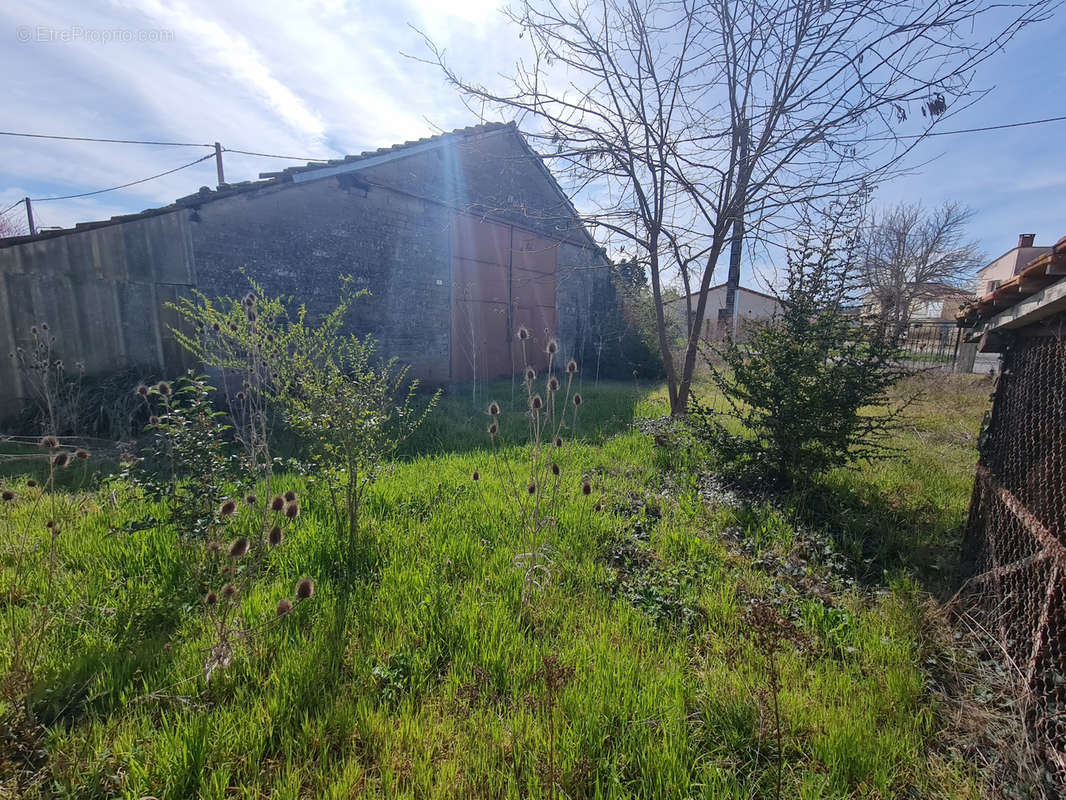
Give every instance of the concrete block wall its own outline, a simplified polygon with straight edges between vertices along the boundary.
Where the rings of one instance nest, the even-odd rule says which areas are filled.
[[[10,353],[31,343],[31,327],[46,322],[54,338],[57,357],[71,370],[76,362],[84,362],[86,376],[107,374],[128,367],[156,374],[177,374],[188,366],[188,358],[164,334],[176,321],[164,306],[189,292],[197,282],[190,238],[184,214],[172,213],[142,218],[131,222],[32,241],[0,250],[0,418],[12,414],[30,390]]]

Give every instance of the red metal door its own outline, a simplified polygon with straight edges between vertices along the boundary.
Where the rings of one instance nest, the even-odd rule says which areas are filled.
[[[451,374],[453,380],[464,381],[508,375],[520,370],[528,363],[543,369],[546,331],[553,333],[556,327],[555,284],[558,243],[515,228],[458,214],[452,229],[452,268],[453,280]],[[526,359],[515,333],[520,325],[529,329],[532,337],[525,344]]]

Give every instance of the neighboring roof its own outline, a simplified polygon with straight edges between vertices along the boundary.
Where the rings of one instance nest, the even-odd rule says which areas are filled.
[[[1025,256],[1024,251],[1031,251],[1030,260],[1034,257],[1051,251],[1054,248],[1047,246],[1039,246],[1034,245],[1026,247],[1017,246],[1007,251],[978,270],[976,275],[979,277],[988,270],[993,268],[1000,264],[1007,256],[1015,255],[1014,271],[1017,273],[1019,265],[1018,261]]]
[[[304,166],[291,167],[278,172],[260,173],[260,180],[226,184],[214,189],[204,186],[196,193],[179,198],[169,205],[145,210],[135,213],[114,216],[107,220],[77,223],[73,228],[45,230],[32,236],[28,235],[0,239],[0,248],[170,213],[185,208],[196,209],[206,203],[233,196],[264,189],[331,177],[335,175],[368,168],[439,147],[454,141],[465,141],[503,131],[513,132],[530,157],[547,178],[552,188],[564,202],[565,207],[575,218],[580,215],[542,158],[531,148],[513,121],[506,123],[488,123],[456,129],[452,131],[321,163],[309,163]],[[590,233],[581,225],[581,230],[592,245],[598,247]]]
[[[779,298],[769,294],[743,286],[738,285],[737,290],[772,300],[776,302],[780,302]],[[683,295],[666,302],[678,302],[689,297],[697,297],[700,292],[693,292],[688,295]],[[708,287],[707,293],[727,287],[728,283],[721,283],[714,286]]]
[[[981,323],[988,323],[988,327],[1017,327],[1039,316],[1045,316],[1058,310],[1060,305],[1066,307],[1066,237],[1062,237],[1049,251],[1034,258],[1016,275],[1005,281],[996,289],[978,298],[962,310],[957,317],[959,324],[968,327]]]

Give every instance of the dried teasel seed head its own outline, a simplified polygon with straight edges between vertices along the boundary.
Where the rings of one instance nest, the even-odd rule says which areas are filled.
[[[282,542],[284,534],[283,535],[283,530],[280,526],[276,525],[270,529],[268,536],[268,542],[271,547],[276,547]]]
[[[548,382],[547,387],[548,391],[552,392],[556,392],[560,387],[559,381],[555,377],[551,377]]]
[[[60,468],[68,466],[70,462],[70,453],[64,451],[57,453],[51,458],[51,462],[54,467]]]
[[[219,543],[216,541],[212,541],[207,544],[206,549],[209,554],[214,555],[220,552],[221,548]]]
[[[258,502],[258,497],[254,494],[248,494],[245,498],[246,505],[253,506]]]
[[[557,354],[559,347],[557,339],[551,338],[548,342],[546,346],[546,351],[549,355],[553,355]]]
[[[170,384],[165,381],[161,381],[157,384],[156,388],[160,395],[164,396],[171,396],[172,390]]]
[[[225,599],[229,599],[233,597],[236,593],[236,587],[231,583],[227,583],[222,587],[221,592],[221,596]]]
[[[276,608],[276,613],[277,617],[283,617],[292,611],[293,607],[292,601],[288,598],[283,598],[278,601]]]
[[[272,498],[270,507],[272,511],[278,512],[283,510],[285,505],[285,500],[281,495],[277,495]]]
[[[214,322],[211,327],[212,327],[212,330],[216,333],[220,332],[221,328],[220,324],[218,322]]]
[[[559,465],[554,462],[551,466],[551,470],[554,475],[559,477],[561,470]]]
[[[517,332],[517,336],[520,341],[527,341],[530,337],[530,333],[528,329],[524,326],[520,326]]]
[[[218,600],[218,594],[213,590],[208,592],[205,598],[205,604],[209,606],[213,606],[217,604]]]
[[[554,448],[561,448],[563,444],[562,438],[557,435],[553,441]]]
[[[543,406],[543,400],[539,394],[535,394],[530,400],[530,408],[534,410],[540,410]]]
[[[598,512],[602,511],[603,505],[602,507],[602,502],[597,502],[594,507],[594,511]]]
[[[39,485],[38,484],[37,480],[31,478],[31,479],[27,480],[27,487],[31,488],[35,488]]]
[[[149,425],[159,425],[161,420],[158,416],[154,415],[149,417]]]
[[[295,519],[299,515],[300,511],[298,503],[293,502],[286,505],[284,511],[284,516],[289,519]]]
[[[90,458],[90,451],[84,448],[78,448],[74,453],[74,457],[79,460],[86,460]]]
[[[537,490],[536,482],[530,482],[527,486],[527,493],[531,495],[535,494]]]
[[[249,542],[247,538],[243,536],[234,540],[230,545],[228,549],[229,556],[233,558],[240,558],[247,554],[249,547]]]
[[[525,370],[525,381],[532,383],[536,378],[536,372],[534,368],[527,366]]]
[[[573,397],[573,405],[578,406],[582,404],[582,397],[579,393],[575,393]]]
[[[219,510],[220,515],[224,517],[230,516],[235,513],[237,506],[236,502],[232,499],[224,502],[221,506]]]
[[[39,443],[42,448],[53,449],[59,448],[60,444],[56,436],[48,435],[41,438]]]
[[[142,383],[137,386],[135,390],[136,394],[140,396],[145,397],[149,394],[149,390],[148,386]]]
[[[284,492],[284,500],[290,503],[296,501],[298,496],[296,492],[292,490]]]
[[[498,432],[498,425],[495,421],[488,426],[488,432],[490,436],[495,436]]]
[[[56,523],[54,520],[50,520],[46,523],[45,527],[50,530],[55,528],[56,527]]]
[[[295,595],[298,599],[303,600],[309,599],[313,596],[315,588],[313,580],[309,577],[305,577],[298,582],[295,589]]]
[[[472,475],[472,479],[475,483],[476,482],[480,480],[480,474],[478,470],[474,470],[473,474]]]
[[[567,362],[565,372],[571,375],[578,373],[578,367],[577,363],[573,358]]]
[[[240,391],[236,393],[235,398],[238,402],[242,402],[245,398],[245,393],[242,391]]]
[[[488,412],[491,416],[495,417],[499,416],[500,412],[500,405],[496,402],[491,402],[488,407]]]
[[[587,479],[581,483],[581,490],[583,495],[587,496],[591,494],[592,488],[590,483]]]
[[[6,502],[14,501],[15,497],[15,493],[11,490],[3,490],[0,494],[0,499]]]

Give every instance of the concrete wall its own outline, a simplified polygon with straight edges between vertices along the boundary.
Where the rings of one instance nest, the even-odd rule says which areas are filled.
[[[163,306],[187,293],[196,281],[190,234],[184,213],[170,213],[0,249],[0,412],[5,417],[17,409],[17,399],[30,393],[11,353],[31,343],[31,327],[46,322],[55,340],[56,353],[69,370],[82,361],[87,376],[107,374],[129,366],[150,373],[178,374],[188,366],[185,354],[164,332],[178,320]]]

